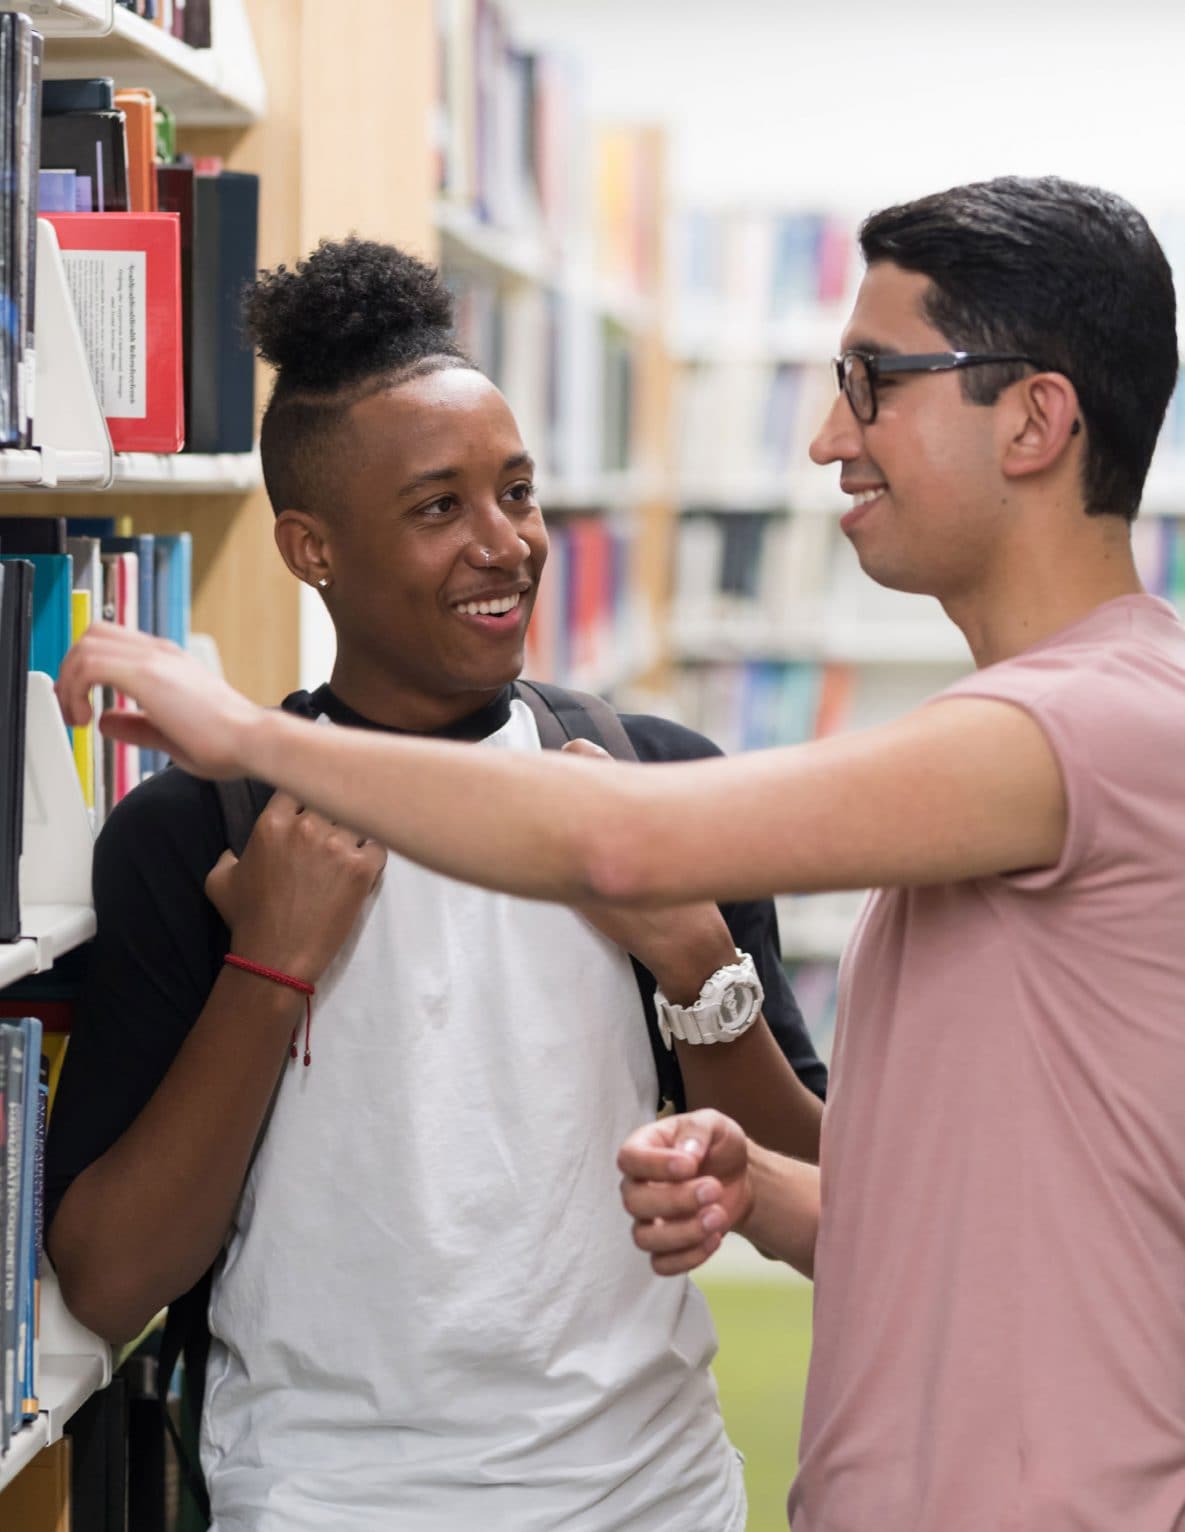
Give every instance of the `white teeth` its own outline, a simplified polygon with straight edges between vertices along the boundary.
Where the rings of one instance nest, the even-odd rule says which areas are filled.
[[[874,489],[866,490],[855,493],[853,496],[854,505],[858,507],[868,503],[878,498],[884,491],[885,486],[880,486]]]
[[[520,592],[508,596],[487,601],[458,603],[454,609],[462,614],[474,616],[479,615],[502,615],[516,608],[521,598]]]

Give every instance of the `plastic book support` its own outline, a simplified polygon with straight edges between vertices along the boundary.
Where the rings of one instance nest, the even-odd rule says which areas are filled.
[[[35,931],[42,928],[41,922],[30,919],[34,906],[91,908],[90,876],[93,840],[91,828],[67,733],[49,677],[41,672],[30,672],[28,685],[23,842],[20,869],[20,898],[24,928]]]
[[[41,482],[52,485],[63,482],[106,488],[112,483],[113,459],[110,438],[94,387],[68,284],[56,233],[47,220],[39,218],[37,250],[36,378],[34,400],[34,440],[41,453]]]

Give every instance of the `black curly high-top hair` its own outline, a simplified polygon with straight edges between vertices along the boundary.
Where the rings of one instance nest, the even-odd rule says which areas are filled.
[[[324,241],[291,271],[283,265],[263,274],[244,297],[244,331],[278,372],[261,427],[261,454],[265,484],[274,511],[297,509],[325,512],[332,507],[336,459],[332,437],[352,405],[380,389],[444,368],[475,368],[453,335],[453,300],[436,269],[392,246],[353,237],[337,242]]]

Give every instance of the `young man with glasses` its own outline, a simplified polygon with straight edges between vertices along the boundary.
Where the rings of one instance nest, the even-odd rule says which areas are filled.
[[[1006,179],[955,189],[871,216],[860,233],[868,268],[842,341],[840,395],[811,449],[854,500],[842,523],[867,573],[886,586],[934,595],[966,636],[978,671],[896,724],[724,762],[598,771],[589,763],[538,759],[526,771],[437,744],[353,738],[263,714],[151,640],[96,629],[69,658],[59,687],[68,719],[87,717],[85,687],[102,680],[132,693],[149,716],[112,719],[121,735],[180,751],[206,775],[249,768],[443,872],[539,898],[667,900],[830,888],[875,888],[847,953],[820,1172],[755,1147],[720,1113],[694,1113],[641,1128],[620,1153],[636,1240],[664,1274],[700,1265],[730,1227],[816,1277],[815,1342],[791,1521],[796,1532],[1162,1531],[1185,1524],[1185,781],[1185,632],[1173,610],[1140,588],[1129,533],[1178,366],[1172,274],[1144,219],[1117,196],[1053,179]],[[480,840],[455,823],[449,806],[479,792],[498,809]]]

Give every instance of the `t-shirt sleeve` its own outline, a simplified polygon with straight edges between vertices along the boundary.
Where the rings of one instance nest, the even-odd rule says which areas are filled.
[[[95,846],[92,880],[98,933],[89,945],[84,978],[52,1113],[46,1150],[45,1219],[47,1229],[72,1179],[110,1148],[140,1113],[162,1080],[205,1003],[228,942],[225,927],[204,894],[205,877],[222,852],[221,822],[213,789],[171,766],[130,793],[110,814]]]
[[[1167,705],[1162,718],[1137,674],[1129,673],[1121,657],[1100,660],[1096,651],[1087,664],[1072,651],[1050,655],[1042,652],[993,665],[955,684],[933,701],[962,697],[1007,702],[1024,710],[1040,728],[1054,756],[1062,782],[1067,811],[1066,832],[1061,854],[1054,865],[1009,874],[1007,883],[1021,890],[1044,891],[1143,856],[1149,837],[1156,837],[1155,818],[1172,796],[1165,791],[1164,764],[1185,746],[1185,730]]]
[[[822,1099],[826,1096],[827,1068],[817,1055],[799,1007],[794,997],[783,963],[776,911],[771,899],[724,904],[720,907],[737,947],[752,954],[765,992],[763,1012],[775,1040],[802,1083]],[[640,761],[653,763],[700,759],[724,754],[711,740],[681,725],[649,715],[622,715],[622,722]]]

